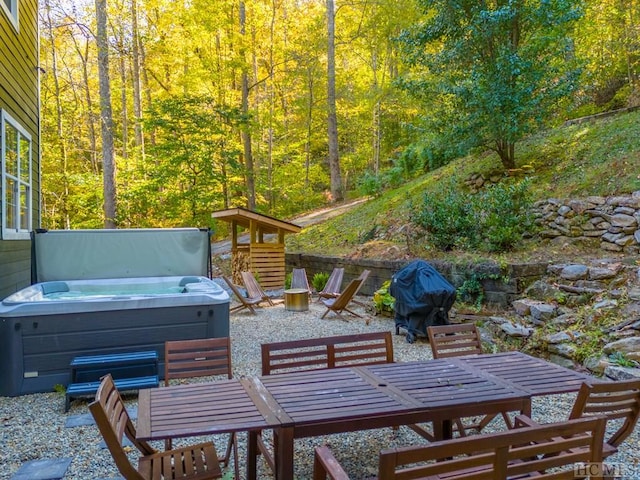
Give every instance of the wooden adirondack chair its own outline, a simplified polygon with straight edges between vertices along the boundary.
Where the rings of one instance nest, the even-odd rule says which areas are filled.
[[[340,295],[343,276],[344,276],[344,268],[335,267],[337,268],[334,268],[327,281],[324,288],[318,293],[319,297],[318,300],[335,298]]]
[[[361,302],[355,298],[357,295],[360,289],[367,279],[371,272],[370,271],[365,269],[361,273],[358,278],[361,282],[360,285],[356,291],[354,295],[353,303],[357,304],[364,307],[367,305],[365,303]]]
[[[210,480],[222,478],[222,473],[214,445],[210,442],[158,452],[144,441],[137,440],[135,428],[128,414],[123,401],[110,375],[106,375],[101,381],[94,402],[90,404],[89,408],[121,475],[127,480],[154,480],[158,479],[169,480],[177,479],[184,480]],[[125,436],[141,454],[136,468],[130,461],[123,443]]]
[[[291,285],[291,289],[304,289],[309,292],[309,296],[311,299],[312,292],[305,269],[303,268],[295,268],[292,270]]]
[[[252,272],[245,271],[241,272],[241,276],[249,297],[254,298],[258,298],[262,299],[257,303],[267,302],[271,306],[277,305],[264,291],[255,277]]]
[[[222,277],[234,294],[240,303],[241,304],[230,308],[230,313],[244,309],[249,309],[255,316],[256,312],[253,307],[256,306],[264,300],[260,297],[256,297],[252,298],[243,296],[235,285],[225,276]]]
[[[353,279],[347,286],[342,293],[341,293],[335,298],[322,299],[322,303],[328,308],[321,318],[325,318],[328,313],[332,311],[343,321],[347,321],[347,319],[342,316],[342,312],[346,311],[357,317],[363,318],[358,314],[349,309],[348,306],[351,302],[355,294],[360,287],[362,281],[359,279]]]

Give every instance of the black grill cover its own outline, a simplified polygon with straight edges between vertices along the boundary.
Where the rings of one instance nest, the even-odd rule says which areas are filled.
[[[456,298],[456,290],[437,270],[428,263],[422,260],[416,260],[409,264],[393,276],[389,292],[395,299],[395,315],[396,333],[401,327],[407,331],[407,341],[412,343],[417,336],[426,337],[428,326],[448,324],[448,313]]]

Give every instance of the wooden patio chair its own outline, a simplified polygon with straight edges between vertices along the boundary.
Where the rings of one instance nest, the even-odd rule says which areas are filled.
[[[354,295],[353,303],[357,304],[361,306],[366,307],[365,303],[358,300],[357,299],[356,297],[362,286],[366,281],[371,272],[370,271],[365,269],[361,273],[358,278],[361,282],[360,286],[359,286]]]
[[[209,376],[224,376],[228,379],[232,379],[231,343],[229,337],[216,338],[169,341],[165,341],[165,368],[164,382],[167,387],[171,380]],[[230,433],[225,455],[218,458],[219,462],[227,468],[232,452],[234,457],[234,468],[235,478],[239,478],[239,471],[237,441],[236,433]],[[164,442],[167,450],[172,448],[171,438]]]
[[[347,286],[341,294],[338,297],[322,299],[322,302],[327,309],[321,318],[324,318],[330,312],[334,312],[342,321],[349,321],[341,315],[345,311],[359,318],[363,318],[358,314],[349,309],[348,306],[351,302],[355,294],[361,285],[362,281],[358,279],[353,279]]]
[[[335,298],[340,295],[342,282],[344,274],[344,268],[336,267],[332,271],[323,289],[318,292],[318,300]]]
[[[434,359],[445,358],[459,356],[483,354],[480,335],[478,328],[473,324],[456,324],[450,325],[433,326],[427,327],[427,332]],[[479,432],[487,426],[498,414],[489,414],[470,424],[466,424],[459,418],[453,419],[454,425],[460,436],[466,436],[467,431],[472,430],[476,430]],[[412,427],[415,431],[428,439],[433,439],[431,434],[420,426]],[[509,429],[514,427],[507,412],[502,412],[503,419]]]
[[[230,313],[244,309],[249,309],[251,313],[256,314],[256,310],[252,307],[256,306],[263,301],[261,297],[244,297],[240,292],[236,286],[226,276],[222,276],[222,277],[240,303],[240,304],[229,309]]]
[[[93,402],[89,405],[89,409],[121,475],[127,480],[209,480],[223,478],[214,444],[209,442],[159,452],[143,441],[137,440],[135,428],[128,414],[123,401],[110,374],[103,377]],[[125,436],[141,454],[136,468],[129,460],[123,442]]]
[[[542,478],[550,480],[573,479],[602,480],[602,442],[606,421],[602,418],[581,419],[529,427],[526,416],[520,428],[496,433],[479,435],[434,442],[429,444],[385,449],[380,451],[377,480],[414,480],[422,479],[439,480],[452,479],[467,480],[488,479],[499,480],[531,478]],[[350,480],[348,474],[327,446],[315,448],[313,480]],[[590,468],[579,469],[580,465],[595,466],[593,474]]]
[[[473,324],[459,324],[455,325],[431,326],[427,328],[428,336],[434,359],[458,356],[482,354],[482,349],[480,335],[477,327]]]
[[[303,268],[295,268],[292,270],[291,285],[291,289],[303,289],[308,291],[310,299],[312,295],[312,290],[307,278],[306,270]]]
[[[617,452],[619,447],[634,430],[640,414],[640,379],[609,382],[605,382],[594,384],[583,383],[569,415],[569,420],[585,417],[596,416],[606,417],[607,422],[607,432],[613,432],[604,440],[603,451],[603,457],[605,458]]]
[[[264,291],[255,277],[252,272],[244,271],[240,273],[249,298],[258,298],[262,299],[257,303],[267,302],[271,306],[275,305],[283,302],[274,302]]]

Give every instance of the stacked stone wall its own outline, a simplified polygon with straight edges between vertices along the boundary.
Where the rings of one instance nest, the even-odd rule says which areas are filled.
[[[534,206],[534,214],[536,218],[536,223],[542,228],[540,236],[544,238],[574,241],[581,241],[594,244],[603,250],[613,252],[622,252],[628,254],[640,254],[640,190],[631,194],[607,197],[592,196],[581,199],[550,199],[538,202]]]

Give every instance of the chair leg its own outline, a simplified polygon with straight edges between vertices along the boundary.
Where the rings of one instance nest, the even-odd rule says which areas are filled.
[[[226,448],[225,455],[218,459],[222,466],[228,467],[230,459],[233,454],[234,464],[234,474],[236,479],[240,478],[239,475],[238,452],[237,443],[237,433],[230,433],[229,440]]]

